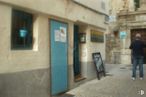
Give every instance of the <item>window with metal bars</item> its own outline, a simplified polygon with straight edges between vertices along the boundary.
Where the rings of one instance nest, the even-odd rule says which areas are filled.
[[[11,41],[11,49],[19,49],[17,50],[21,49],[19,50],[24,49],[32,49],[32,40],[33,32],[32,34],[33,30],[32,32],[33,22],[33,15],[29,13],[22,11],[13,9],[12,12],[12,26]]]

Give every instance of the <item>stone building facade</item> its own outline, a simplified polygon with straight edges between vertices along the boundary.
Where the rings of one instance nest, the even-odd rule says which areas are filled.
[[[118,24],[118,13],[125,12],[134,12],[135,8],[134,4],[134,0],[110,0],[109,15],[109,33],[105,36],[107,36],[106,40],[107,38],[106,45],[106,59],[107,63],[109,63],[120,64],[121,62],[121,49],[122,47],[120,41],[121,41],[119,37],[119,30],[120,28]],[[114,6],[117,5],[119,6]]]
[[[112,29],[113,33],[114,34],[112,34],[114,38],[113,38],[114,43],[111,43],[115,45],[115,48],[113,45],[111,52],[112,52],[111,56],[112,60],[113,58],[112,63],[125,64],[131,64],[131,58],[132,60],[131,54],[131,50],[129,48],[131,41],[133,41],[134,38],[136,33],[138,33],[142,34],[142,38],[145,43],[146,35],[145,36],[146,29],[145,31],[146,25],[146,21],[145,23],[146,17],[145,19],[146,15],[146,12],[145,7],[146,1],[144,0],[140,0],[139,3],[140,3],[140,7],[135,11],[133,11],[126,9],[128,10],[122,10],[118,12],[120,13],[117,13],[117,21],[115,23],[115,28]],[[146,59],[145,57],[145,62],[143,63],[146,63]],[[116,57],[117,59],[114,58]]]
[[[142,35],[142,39],[145,43],[146,41],[146,33],[145,35],[146,31],[146,21],[145,23],[146,17],[145,19],[146,15],[146,10],[145,10],[146,8],[145,7],[146,1],[142,0],[140,2],[140,9],[139,7],[137,11],[129,12],[122,12],[118,14],[118,24],[120,28],[119,29],[119,34],[121,31],[125,31],[126,33],[126,34],[125,38],[120,40],[121,46],[122,47],[121,52],[121,63],[124,64],[131,64],[131,51],[129,50],[129,46],[131,42],[132,42],[134,38],[136,33],[140,33]],[[146,56],[144,59],[145,62],[144,63],[146,62]],[[146,55],[145,53],[144,55]]]

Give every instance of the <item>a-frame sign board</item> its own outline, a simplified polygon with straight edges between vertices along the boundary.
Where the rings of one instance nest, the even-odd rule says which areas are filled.
[[[93,53],[92,56],[93,60],[96,70],[97,74],[97,78],[100,80],[101,75],[106,76],[105,71],[105,69],[104,65],[100,52],[96,52],[98,53]]]

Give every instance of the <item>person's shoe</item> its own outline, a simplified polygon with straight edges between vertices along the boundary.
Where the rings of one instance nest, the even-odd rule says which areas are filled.
[[[143,80],[143,77],[140,77],[140,80]]]
[[[135,77],[132,77],[132,80],[135,80]]]

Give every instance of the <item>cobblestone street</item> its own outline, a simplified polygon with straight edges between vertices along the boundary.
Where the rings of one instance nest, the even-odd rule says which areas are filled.
[[[108,72],[107,76],[102,78],[101,80],[97,80],[97,79],[91,81],[79,86],[79,87],[72,90],[67,93],[70,94],[74,95],[74,97],[145,97],[144,91],[146,91],[146,79],[142,80],[140,80],[138,76],[136,79],[137,80],[132,80],[131,77],[131,65],[115,65],[114,68],[113,68]],[[146,67],[145,65],[145,69],[146,71]]]

